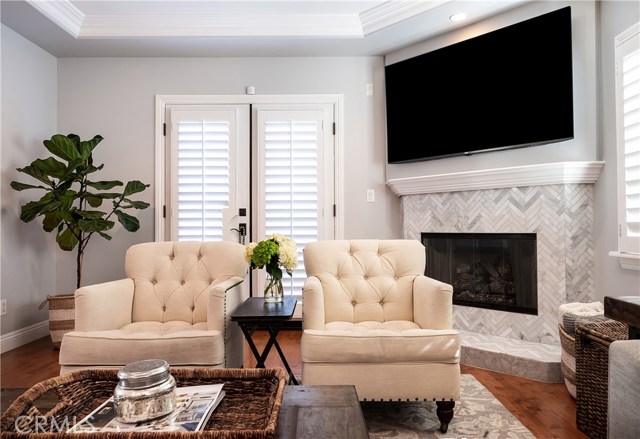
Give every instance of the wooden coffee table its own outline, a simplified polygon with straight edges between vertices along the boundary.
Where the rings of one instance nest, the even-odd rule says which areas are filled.
[[[315,439],[319,438],[328,439],[368,439],[368,433],[366,424],[354,385],[319,385],[303,386],[286,386],[284,391],[283,400],[276,429],[276,438],[287,439]]]

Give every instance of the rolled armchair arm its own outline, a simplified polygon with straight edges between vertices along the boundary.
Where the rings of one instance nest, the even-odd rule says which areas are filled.
[[[452,329],[452,301],[453,289],[451,285],[422,275],[416,277],[413,286],[414,310],[414,320],[421,328],[430,329]]]
[[[324,330],[325,321],[324,296],[322,285],[319,279],[314,276],[309,276],[305,281],[303,288],[303,329],[311,329]]]
[[[132,322],[132,308],[134,292],[134,283],[132,279],[127,278],[119,280],[82,287],[75,291],[75,331],[97,331],[117,329]]]
[[[232,276],[227,279],[213,285],[209,289],[209,296],[207,314],[207,326],[209,330],[218,330],[224,332],[225,328],[226,322],[233,311],[247,298],[243,296],[241,285],[245,278],[237,276]]]

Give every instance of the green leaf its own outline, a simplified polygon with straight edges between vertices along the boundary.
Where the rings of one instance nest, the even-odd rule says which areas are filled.
[[[116,210],[115,213],[117,216],[118,220],[126,230],[130,232],[134,232],[138,230],[140,226],[137,218],[130,215],[120,210]]]
[[[63,163],[59,161],[52,157],[49,157],[45,159],[38,159],[34,161],[31,165],[46,175],[59,179],[65,176],[67,172],[67,166]]]
[[[114,222],[102,219],[90,219],[88,220],[82,219],[78,221],[79,228],[84,232],[97,232],[109,230],[116,224]]]
[[[58,244],[61,249],[66,251],[70,251],[74,249],[78,243],[78,241],[69,228],[65,228],[63,232],[57,235],[56,240]]]
[[[48,232],[50,232],[60,226],[64,218],[60,211],[56,211],[52,212],[49,212],[44,215],[43,224],[43,229]]]
[[[85,197],[85,198],[89,205],[94,208],[101,206],[103,199],[102,197],[97,196],[90,194],[86,196]]]
[[[103,232],[98,231],[97,233],[104,238],[110,241],[112,238],[111,236]]]
[[[123,194],[125,197],[130,195],[144,191],[146,188],[150,186],[149,184],[145,184],[137,180],[133,180],[128,182],[127,183]]]
[[[86,181],[87,186],[89,186],[95,189],[100,190],[109,190],[117,186],[121,186],[124,184],[120,181],[116,180],[111,180],[113,181],[98,181],[96,182]]]
[[[30,165],[26,166],[23,168],[17,168],[17,171],[28,175],[50,186],[53,184],[49,177],[43,170],[39,168],[34,166],[35,162]]]
[[[32,201],[27,203],[21,207],[21,211],[20,218],[23,222],[29,222],[36,218],[39,215],[54,211],[60,207],[61,203],[57,200],[53,200],[49,193],[44,196],[44,197],[37,201]]]
[[[49,190],[46,187],[38,185],[39,186],[21,183],[16,181],[11,181],[10,185],[13,189],[17,191],[21,191],[27,189],[35,188]]]
[[[76,136],[74,135],[65,136],[57,133],[56,135],[52,136],[50,140],[44,140],[44,145],[49,152],[69,162],[70,162],[81,157],[76,146],[76,142],[69,136]]]
[[[79,151],[81,155],[84,159],[89,159],[94,149],[103,139],[103,137],[99,135],[95,135],[92,140],[86,141],[79,141]]]
[[[77,211],[78,215],[85,219],[98,219],[103,218],[106,214],[105,212],[97,211]]]
[[[141,201],[134,201],[126,199],[126,200],[132,208],[138,209],[142,210],[147,208],[151,205],[149,203]]]

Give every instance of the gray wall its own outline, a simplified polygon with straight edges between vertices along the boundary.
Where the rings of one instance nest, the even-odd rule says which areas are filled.
[[[387,179],[459,172],[485,169],[567,161],[586,161],[601,160],[606,162],[598,180],[594,186],[595,274],[596,300],[602,301],[605,296],[640,295],[640,272],[621,268],[617,259],[607,255],[611,251],[617,250],[616,158],[613,61],[614,57],[614,37],[639,20],[639,3],[631,1],[610,1],[596,2],[576,1],[566,2],[546,1],[533,2],[495,17],[390,54],[385,58],[385,63],[389,64],[511,24],[568,5],[572,7],[572,24],[574,75],[574,104],[575,136],[573,140],[529,148],[406,164],[387,165],[386,170]]]
[[[155,95],[198,94],[221,95],[243,95],[247,85],[255,86],[257,94],[344,94],[344,193],[345,223],[344,234],[346,238],[395,238],[401,236],[399,200],[384,185],[385,146],[384,129],[383,59],[379,57],[341,57],[331,58],[86,58],[62,59],[58,60],[58,91],[59,131],[76,132],[84,138],[100,133],[105,139],[95,151],[97,163],[105,163],[103,178],[127,179],[136,178],[153,185],[142,195],[146,202],[154,203],[154,111]],[[132,235],[119,228],[111,242],[96,239],[89,244],[85,259],[84,285],[119,278],[123,273],[122,262],[125,251],[133,242],[154,240],[153,220],[154,208],[140,213],[142,226],[140,231]],[[57,259],[57,285],[59,289],[72,289],[72,255],[61,253]],[[376,190],[376,203],[366,203],[366,191],[369,187]],[[374,96],[365,96],[365,83],[374,83]]]
[[[599,116],[601,120],[601,144],[602,158],[606,164],[594,188],[595,268],[596,296],[601,299],[606,295],[611,296],[640,295],[640,272],[621,268],[617,258],[608,255],[609,251],[617,251],[617,208],[616,185],[617,176],[616,167],[615,95],[614,60],[614,40],[616,36],[640,20],[640,3],[633,1],[606,1],[600,3],[600,29],[601,107]]]
[[[15,179],[25,182],[33,183],[18,173],[15,168],[27,166],[34,159],[47,155],[42,140],[51,136],[57,128],[57,59],[3,25],[1,25],[1,52],[2,56],[1,75],[1,176],[0,182],[1,224],[1,298],[7,300],[8,313],[1,318],[1,333],[5,334],[37,323],[47,319],[47,309],[38,312],[38,306],[48,294],[55,294],[55,269],[56,245],[51,236],[43,231],[39,223],[34,222],[26,224],[19,220],[20,205],[34,198],[27,192],[16,193],[8,184]]]
[[[597,160],[597,67],[597,11],[594,3],[585,1],[539,1],[532,2],[494,17],[392,53],[386,56],[385,63],[389,64],[491,31],[570,5],[572,16],[573,67],[574,97],[574,128],[575,138],[568,141],[515,150],[499,151],[469,156],[464,156],[412,163],[386,165],[387,179],[441,174],[526,165],[568,161],[590,161]],[[424,139],[428,143],[428,130]]]
[[[1,228],[1,296],[8,300],[9,313],[2,317],[2,335],[47,319],[46,309],[38,312],[37,306],[47,295],[73,291],[75,263],[71,254],[59,251],[50,237],[36,224],[23,224],[18,218],[21,201],[29,198],[29,193],[17,194],[7,184],[18,176],[15,169],[43,154],[42,140],[57,132],[75,132],[86,138],[100,133],[105,139],[96,151],[96,162],[106,164],[102,177],[126,180],[136,178],[154,184],[154,95],[159,94],[243,94],[245,85],[254,85],[258,94],[298,94],[317,93],[344,94],[345,238],[392,238],[401,236],[400,200],[384,187],[385,179],[569,160],[605,160],[607,164],[595,186],[596,282],[598,296],[638,294],[640,274],[619,268],[618,261],[606,254],[616,249],[615,148],[612,65],[614,36],[639,19],[637,2],[601,2],[601,17],[593,2],[530,2],[501,16],[390,55],[387,62],[447,44],[569,4],[574,11],[574,46],[577,118],[576,140],[553,145],[406,165],[385,166],[384,89],[383,59],[376,57],[350,58],[224,58],[220,59],[160,58],[56,59],[2,25],[2,131]],[[121,277],[124,251],[133,243],[153,240],[153,218],[155,206],[139,214],[143,228],[134,235],[117,228],[110,243],[97,238],[90,243],[85,262],[85,285]],[[365,203],[367,188],[376,189],[376,203]],[[365,83],[374,83],[374,97],[365,97]],[[153,186],[140,198],[154,203]],[[602,68],[602,94],[598,94],[598,69]]]

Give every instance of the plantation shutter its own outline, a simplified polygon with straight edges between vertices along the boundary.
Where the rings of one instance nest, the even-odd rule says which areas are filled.
[[[640,253],[640,46],[638,42],[638,26],[637,23],[616,48],[616,74],[618,153],[619,204],[619,251],[627,253]]]
[[[323,173],[325,167],[323,161],[326,155],[324,124],[327,110],[323,108],[318,110],[259,110],[258,115],[259,142],[258,179],[260,204],[258,208],[260,225],[256,242],[274,233],[291,237],[295,240],[298,253],[298,265],[291,277],[284,273],[283,284],[287,295],[300,294],[306,277],[302,249],[310,242],[334,237],[326,234],[324,223],[325,211],[323,190],[326,179]]]
[[[197,120],[199,121],[182,121],[178,123],[178,155],[177,159],[178,169],[178,240],[196,240],[201,241],[222,240],[222,212],[229,204],[229,123],[225,121]]]
[[[623,72],[623,113],[625,188],[626,211],[625,215],[627,232],[628,236],[640,237],[640,49],[623,58],[622,68]]]
[[[235,184],[236,164],[235,155],[237,137],[236,133],[238,110],[234,108],[227,110],[174,110],[170,112],[171,129],[170,136],[171,152],[169,157],[171,170],[170,223],[171,235],[170,239],[181,241],[219,241],[229,237],[229,211],[236,211],[235,195],[237,191]],[[246,112],[248,122],[248,108]],[[248,124],[242,128],[247,129]]]

